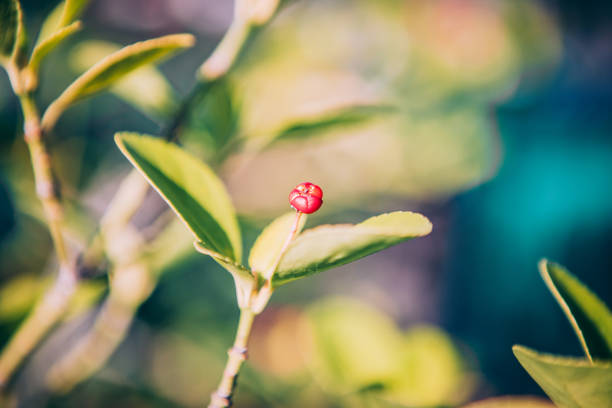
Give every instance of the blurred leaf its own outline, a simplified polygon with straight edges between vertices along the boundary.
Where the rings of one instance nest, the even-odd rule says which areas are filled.
[[[32,275],[25,275],[13,279],[8,282],[4,283],[0,291],[0,321],[17,320],[27,313],[44,289],[51,281],[50,279],[41,279],[40,277]]]
[[[475,402],[462,407],[464,408],[556,408],[551,402],[541,398],[520,396],[507,396],[503,397],[492,398]]]
[[[468,398],[475,385],[474,378],[463,369],[463,361],[452,341],[447,334],[435,327],[416,327],[403,334],[389,317],[372,307],[351,299],[334,298],[317,302],[306,310],[309,324],[304,327],[311,330],[312,344],[308,361],[314,377],[328,391],[337,394],[342,394],[358,392],[363,397],[379,398],[384,407],[399,404],[412,407],[455,406]],[[306,333],[299,333],[303,338]]]
[[[431,232],[432,226],[428,218],[416,213],[399,211],[370,218],[359,224],[325,225],[305,231],[293,241],[282,258],[273,280],[274,285],[278,286],[293,280],[305,277],[338,266],[348,263],[409,239],[426,235]]]
[[[445,332],[434,326],[416,326],[410,328],[405,335],[402,350],[397,353],[402,365],[402,371],[386,388],[382,395],[389,400],[409,406],[456,406],[468,399],[476,387],[477,377],[465,370],[463,360],[452,340]]]
[[[101,91],[117,82],[136,69],[165,57],[175,51],[192,46],[194,42],[194,36],[187,34],[175,34],[136,43],[126,47],[101,60],[78,78],[49,106],[43,118],[43,127],[50,128],[67,107],[81,99]]]
[[[88,4],[90,0],[65,0],[63,11],[60,22],[60,27],[64,27],[70,24],[77,18],[81,15],[84,9]]]
[[[50,52],[60,44],[67,38],[81,29],[82,25],[80,21],[77,21],[69,25],[60,29],[43,41],[37,44],[34,49],[29,63],[28,68],[35,72],[39,70],[41,62],[46,56]]]
[[[0,56],[5,57],[10,57],[12,53],[16,41],[18,26],[18,22],[19,4],[17,0],[0,0]]]
[[[309,361],[315,379],[330,392],[339,393],[353,392],[368,388],[379,387],[395,378],[400,371],[402,363],[398,357],[403,345],[402,335],[389,317],[369,305],[351,299],[341,298],[333,298],[317,302],[308,308],[307,313],[312,333],[314,347],[312,357]]]
[[[73,23],[82,13],[84,9],[88,4],[90,0],[66,0],[59,3],[47,17],[44,21],[37,40],[36,46],[40,45],[51,37],[57,34],[58,31]]]
[[[296,218],[296,212],[292,211],[277,218],[263,230],[256,240],[251,249],[248,262],[251,268],[255,273],[262,274],[270,272],[270,274],[274,272],[273,268],[275,263],[280,255],[284,245],[295,224]],[[306,214],[302,214],[300,218],[296,233],[299,233],[303,228],[306,221]],[[262,275],[267,279],[271,276],[266,275]]]
[[[116,134],[115,140],[122,152],[160,194],[191,231],[203,247],[235,262],[241,262],[242,246],[240,232],[231,200],[222,182],[207,165],[175,145],[150,136],[125,132]]]
[[[160,71],[155,66],[147,65],[135,70],[110,87],[109,91],[132,105],[154,119],[163,119],[167,120],[176,108],[175,91]],[[119,45],[105,41],[92,40],[79,43],[71,54],[70,63],[76,71],[82,73],[97,62],[109,55],[122,49]]]
[[[612,314],[605,304],[576,278],[560,265],[542,259],[539,265],[541,275],[545,282],[569,320],[589,360],[598,359],[612,360]]]
[[[303,118],[289,125],[279,133],[273,137],[275,141],[310,136],[330,129],[335,126],[346,126],[358,124],[366,121],[374,119],[384,114],[388,114],[395,111],[393,107],[382,105],[356,105],[352,106],[342,107],[338,109],[324,112],[320,115],[310,118]]]
[[[581,408],[608,407],[612,406],[612,363],[597,362],[592,363],[585,359],[570,358],[541,354],[522,346],[514,346],[513,351],[516,357],[524,368],[540,386],[559,408]]]
[[[203,143],[208,151],[218,154],[221,150],[232,138],[236,133],[238,118],[238,113],[235,99],[234,101],[229,81],[221,79],[208,83],[208,86],[196,95],[193,103],[189,110],[185,132],[188,134],[181,137],[183,141],[187,135],[187,140],[199,143]]]

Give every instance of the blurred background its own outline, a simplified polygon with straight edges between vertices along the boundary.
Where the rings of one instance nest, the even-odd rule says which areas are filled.
[[[295,0],[284,5],[278,16],[255,37],[228,78],[194,100],[179,134],[181,144],[217,168],[227,185],[238,211],[247,248],[270,220],[288,210],[287,193],[299,182],[309,180],[324,187],[325,205],[307,224],[356,222],[378,212],[402,209],[422,212],[435,224],[432,234],[307,280],[292,283],[276,292],[267,311],[256,320],[249,362],[239,380],[238,407],[299,407],[456,406],[486,397],[513,394],[544,395],[512,356],[511,345],[519,343],[550,353],[582,354],[571,329],[537,272],[537,261],[544,257],[562,263],[610,305],[612,301],[612,115],[612,4],[602,1],[536,0]],[[173,222],[161,200],[151,192],[131,225],[143,235],[162,233],[150,262],[154,278],[127,334],[102,370],[63,396],[51,395],[42,384],[51,364],[72,348],[92,326],[108,291],[104,268],[89,273],[68,316],[25,365],[12,385],[26,406],[73,407],[189,407],[201,405],[217,384],[238,318],[231,276],[207,258],[193,251],[187,230]],[[83,17],[85,28],[47,59],[37,99],[45,107],[80,73],[119,46],[167,33],[190,32],[197,36],[196,46],[155,68],[140,70],[111,91],[75,106],[60,120],[50,143],[67,205],[72,245],[84,247],[129,166],[115,146],[111,135],[123,129],[158,135],[195,82],[195,71],[216,46],[232,19],[233,2],[209,0],[92,0]],[[27,149],[21,138],[21,113],[5,74],[0,75],[0,343],[4,345],[53,277],[56,266],[51,243],[35,197]],[[34,33],[56,2],[22,0],[30,29]]]

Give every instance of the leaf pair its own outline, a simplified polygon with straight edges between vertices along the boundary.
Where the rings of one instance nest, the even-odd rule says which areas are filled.
[[[17,0],[0,0],[0,62],[10,68],[14,76],[17,70],[13,67],[23,68],[23,81],[27,91],[31,91],[36,88],[40,66],[44,58],[63,41],[81,28],[81,23],[75,20],[87,4],[89,0],[64,0],[50,15],[45,22],[31,56],[27,62],[27,41],[20,4]],[[64,111],[73,104],[115,84],[140,67],[160,60],[178,50],[190,47],[194,44],[194,36],[187,34],[174,34],[139,42],[123,48],[102,59],[79,77],[47,108],[42,120],[42,125],[45,130],[51,129]]]
[[[231,273],[237,279],[253,284],[256,275],[273,275],[272,284],[276,286],[353,261],[408,239],[426,235],[431,231],[431,222],[421,215],[409,212],[396,212],[371,218],[357,225],[325,225],[306,231],[293,241],[279,260],[281,249],[294,223],[295,213],[283,215],[267,227],[256,241],[249,256],[250,269],[242,265],[242,251],[241,236],[233,206],[223,184],[208,166],[177,146],[153,137],[129,133],[118,133],[115,140],[122,152],[169,204],[195,236],[198,250],[211,256]],[[276,265],[276,270],[268,271]]]
[[[28,63],[27,54],[27,37],[22,10],[18,0],[0,0],[0,61],[5,65],[12,64],[19,68],[23,68],[27,64],[30,77],[36,77],[40,64],[46,55],[69,36],[79,30],[81,26],[79,22],[74,21],[80,14],[90,0],[68,0],[61,2],[46,20]]]
[[[605,304],[566,270],[561,266],[544,260],[539,263],[541,275],[569,320],[586,355],[586,359],[570,358],[540,354],[523,346],[514,346],[513,351],[520,363],[558,406],[572,408],[603,407],[612,406],[612,314]]]

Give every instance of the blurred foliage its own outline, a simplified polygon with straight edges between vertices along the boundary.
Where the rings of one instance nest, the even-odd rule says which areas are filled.
[[[476,384],[476,376],[468,369],[465,361],[454,344],[445,333],[434,327],[413,327],[405,332],[400,331],[391,319],[375,309],[355,300],[345,299],[331,299],[318,302],[307,309],[312,333],[313,350],[309,360],[313,376],[328,392],[343,394],[357,392],[375,395],[385,400],[409,406],[428,406],[455,405],[464,401],[469,397]]]
[[[308,177],[329,188],[328,202],[345,206],[364,195],[390,195],[422,200],[444,197],[486,180],[495,172],[499,157],[498,141],[490,120],[489,104],[509,96],[524,75],[537,72],[544,74],[553,70],[560,55],[560,42],[555,27],[544,13],[531,2],[505,2],[494,5],[478,1],[462,2],[336,1],[298,3],[279,17],[254,45],[233,76],[235,97],[240,101],[241,115],[238,133],[244,140],[246,151],[229,161],[225,168],[238,209],[250,214],[278,212],[281,193],[292,180]],[[266,177],[270,194],[254,203],[249,199],[255,192],[257,180]],[[283,135],[292,128],[304,129],[297,140],[285,141]],[[367,114],[358,121],[345,121],[346,112],[361,111]],[[395,107],[392,111],[363,110],[376,105]],[[530,51],[518,53],[524,43],[529,43]],[[520,34],[511,28],[519,22],[522,28]]]

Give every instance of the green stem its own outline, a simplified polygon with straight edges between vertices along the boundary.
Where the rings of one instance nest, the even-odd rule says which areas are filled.
[[[51,158],[43,137],[38,110],[30,93],[18,93],[24,117],[24,137],[29,149],[32,163],[37,194],[42,204],[44,212],[59,264],[59,271],[55,283],[35,307],[10,340],[0,356],[0,388],[5,387],[15,371],[27,356],[47,333],[62,317],[76,288],[77,277],[76,270],[70,258],[63,235],[62,219],[63,211],[59,195],[59,187],[55,179],[51,163]]]
[[[228,351],[228,358],[221,381],[215,392],[213,392],[208,408],[224,408],[232,406],[232,398],[235,387],[238,374],[243,363],[247,357],[247,346],[255,314],[250,308],[243,308],[240,313],[240,317],[235,339],[233,346]]]
[[[24,138],[28,146],[32,163],[37,194],[41,202],[57,255],[61,267],[67,267],[70,262],[62,232],[62,219],[63,211],[59,196],[59,187],[54,176],[50,155],[43,137],[39,114],[31,94],[21,94],[19,98],[22,108],[24,120]]]

